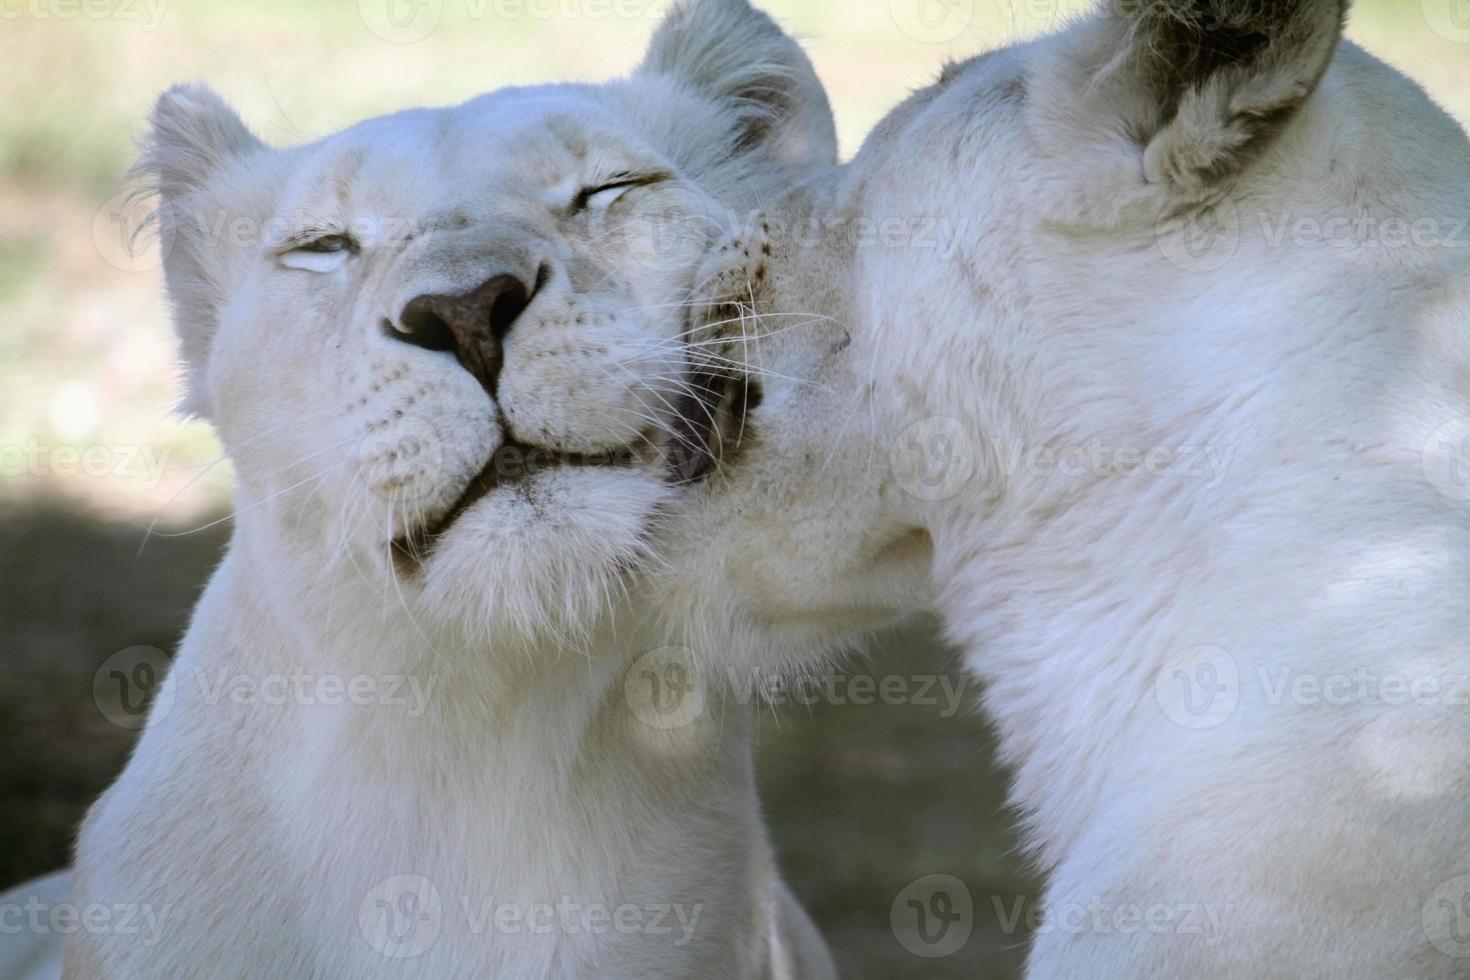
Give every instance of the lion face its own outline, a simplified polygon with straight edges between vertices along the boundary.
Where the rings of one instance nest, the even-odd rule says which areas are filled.
[[[366,124],[293,156],[280,179],[265,237],[222,320],[210,386],[221,431],[253,495],[262,500],[301,484],[298,501],[361,562],[381,565],[387,542],[400,579],[421,579],[433,605],[455,606],[490,580],[498,597],[518,594],[499,575],[559,582],[558,593],[594,601],[575,586],[600,582],[604,570],[635,561],[654,516],[677,485],[704,476],[731,408],[726,377],[694,373],[681,335],[692,270],[709,239],[714,202],[665,158],[604,120],[597,106],[569,97],[489,98],[447,113],[414,113]],[[278,433],[262,444],[250,440],[263,426]],[[493,618],[526,615],[508,607]]]
[[[190,408],[214,422],[239,473],[241,529],[292,568],[304,594],[339,595],[345,579],[431,623],[497,633],[565,635],[582,629],[644,561],[661,513],[705,478],[740,429],[748,388],[737,362],[701,355],[686,328],[701,265],[725,218],[836,154],[829,109],[804,56],[769,20],[740,2],[681,8],[655,39],[645,68],[622,84],[507,90],[450,109],[411,111],[370,121],[312,145],[269,150],[207,88],[175,88],[160,101],[144,170],[157,184],[170,290],[188,371]]]

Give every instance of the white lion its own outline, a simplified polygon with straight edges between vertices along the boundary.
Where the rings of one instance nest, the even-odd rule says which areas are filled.
[[[1462,131],[1413,84],[1340,37],[1345,5],[1334,0],[1148,0],[1113,4],[1057,34],[952,66],[879,125],[853,163],[794,195],[715,258],[729,300],[774,323],[785,313],[833,317],[852,332],[850,396],[825,410],[857,421],[842,452],[891,459],[886,478],[834,489],[824,533],[802,539],[818,564],[822,545],[902,524],[932,538],[939,606],[985,688],[1034,855],[1050,878],[1028,975],[1034,978],[1470,977],[1470,485],[1462,460],[1470,433],[1470,149]],[[689,605],[735,604],[760,591],[736,568],[725,591],[692,573],[703,553],[740,554],[751,530],[708,527],[689,555],[671,559]]]
[[[845,334],[823,321],[745,338],[768,355],[753,376],[685,335],[698,269],[725,212],[769,199],[836,155],[827,101],[800,48],[742,0],[716,0],[677,10],[656,36],[643,68],[626,83],[505,90],[452,109],[400,113],[291,150],[267,149],[209,89],[180,87],[160,99],[142,170],[157,183],[168,284],[187,370],[188,407],[215,424],[240,476],[234,541],[205,594],[127,770],[91,811],[80,834],[72,902],[78,909],[132,908],[150,929],[81,928],[67,941],[67,977],[827,977],[833,969],[819,938],[778,877],[755,799],[749,715],[700,683],[682,643],[716,633],[743,647],[834,648],[919,602],[927,553],[856,537],[851,563],[823,582],[792,562],[768,586],[780,596],[803,590],[797,612],[746,609],[725,624],[688,624],[646,586],[663,524],[685,500],[743,488],[759,499],[765,469],[733,465],[806,384],[840,359]],[[815,454],[823,433],[792,415],[793,450]],[[713,487],[700,483],[717,456],[732,464]]]

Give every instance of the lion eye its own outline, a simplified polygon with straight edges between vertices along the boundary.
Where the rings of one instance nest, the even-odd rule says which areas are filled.
[[[576,211],[596,211],[608,209],[619,199],[631,190],[636,185],[630,184],[618,184],[604,187],[584,189],[579,195],[575,207]]]
[[[331,234],[296,245],[291,251],[325,254],[356,251],[356,243],[350,236],[343,234]]]
[[[621,176],[604,184],[583,188],[572,203],[572,211],[576,213],[587,211],[600,211],[608,209],[631,190],[669,179],[668,175],[653,173],[646,174]]]
[[[350,235],[343,233],[333,233],[307,239],[302,239],[288,245],[277,254],[277,261],[285,268],[310,272],[329,272],[343,265],[351,255],[356,254],[360,249],[358,242]]]

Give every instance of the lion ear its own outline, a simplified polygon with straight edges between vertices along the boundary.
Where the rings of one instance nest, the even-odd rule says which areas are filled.
[[[217,94],[203,84],[171,87],[155,104],[140,158],[129,176],[141,181],[145,192],[158,197],[154,213],[169,297],[186,377],[186,391],[182,411],[208,416],[203,384],[220,308],[230,292],[236,267],[234,235],[221,233],[242,215],[247,168],[242,163],[272,153]]]
[[[654,36],[639,73],[670,76],[730,110],[736,120],[730,151],[736,154],[759,151],[778,163],[799,167],[832,165],[836,160],[837,142],[832,112],[824,89],[803,49],[767,15],[752,8],[746,0],[682,0],[668,14]]]
[[[1110,0],[1099,21],[1103,34],[1098,79],[1104,88],[1121,85],[1126,130],[1143,138],[1145,175],[1151,184],[1173,184],[1185,191],[1202,189],[1239,170],[1257,150],[1288,124],[1293,112],[1309,98],[1330,63],[1342,33],[1349,0]]]

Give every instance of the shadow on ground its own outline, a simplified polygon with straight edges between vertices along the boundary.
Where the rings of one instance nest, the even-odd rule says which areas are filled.
[[[1019,975],[1026,935],[1012,917],[1032,910],[1035,883],[1024,871],[1003,805],[1004,780],[994,765],[990,733],[974,711],[975,691],[928,625],[889,638],[868,658],[816,688],[793,689],[788,696],[818,703],[762,708],[759,750],[764,801],[787,876],[830,940],[846,978],[1005,978]],[[67,864],[76,825],[89,804],[125,763],[135,734],[104,718],[92,696],[93,676],[110,653],[140,644],[171,652],[229,533],[226,524],[186,537],[154,537],[140,553],[143,528],[101,521],[57,508],[0,509],[0,620],[6,661],[0,680],[0,820],[0,888]],[[917,880],[947,874],[964,883],[937,896]],[[969,924],[964,913],[966,893],[973,911]]]

